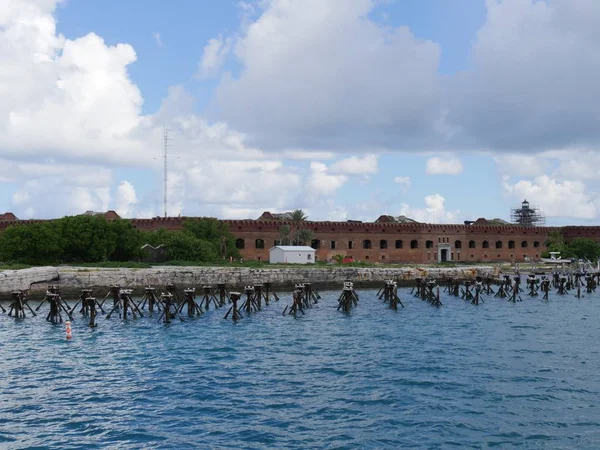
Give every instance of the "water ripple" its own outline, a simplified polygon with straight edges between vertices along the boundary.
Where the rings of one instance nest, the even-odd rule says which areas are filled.
[[[334,449],[357,448],[425,449],[448,448],[599,448],[600,440],[600,359],[595,344],[600,337],[600,328],[582,325],[582,319],[592,324],[600,315],[600,297],[591,296],[577,303],[559,297],[548,302],[526,298],[516,306],[494,298],[477,307],[456,298],[443,298],[444,308],[436,309],[402,291],[406,308],[393,312],[375,298],[375,291],[362,291],[358,308],[348,315],[336,311],[337,292],[325,292],[321,301],[298,320],[280,315],[290,295],[235,324],[222,319],[225,310],[212,310],[198,319],[158,325],[156,315],[129,322],[99,318],[99,328],[91,331],[80,317],[73,322],[73,341],[65,341],[63,327],[47,324],[41,316],[19,321],[0,315],[0,448],[152,448],[169,449],[206,448],[321,448]]]

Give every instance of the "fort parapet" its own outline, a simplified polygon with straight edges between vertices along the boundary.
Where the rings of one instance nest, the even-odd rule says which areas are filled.
[[[506,225],[471,225],[371,222],[349,222],[307,221],[302,224],[302,228],[311,230],[316,237],[310,244],[316,251],[317,259],[328,261],[339,255],[359,261],[386,263],[405,263],[424,264],[444,261],[467,262],[494,262],[539,260],[546,249],[546,241],[553,230],[560,230],[568,241],[576,237],[588,237],[600,242],[600,227],[565,227],[561,228]],[[293,231],[294,223],[284,220],[248,220],[223,220],[236,238],[236,246],[245,260],[257,260],[268,261],[270,248],[278,244],[281,238],[279,230],[282,225],[288,225]],[[132,223],[137,229],[148,230],[163,228],[171,230],[182,229],[185,217],[169,218],[133,219]]]
[[[472,262],[521,261],[539,259],[545,248],[547,237],[554,228],[542,227],[452,225],[411,223],[343,222],[304,222],[302,228],[312,230],[316,238],[309,244],[317,250],[317,260],[329,260],[338,255],[351,257],[355,260],[385,263],[394,263],[399,262],[421,264],[445,261]],[[229,220],[225,221],[236,238],[236,244],[245,258],[255,260],[268,260],[268,250],[280,240],[279,226],[286,224],[293,228],[292,222],[277,221]]]
[[[301,228],[311,230],[316,237],[310,244],[316,251],[317,259],[328,261],[339,255],[352,258],[357,261],[388,263],[402,263],[425,264],[445,261],[464,262],[520,262],[540,259],[550,233],[554,230],[559,230],[567,242],[578,237],[588,237],[600,243],[600,227],[580,226],[569,226],[557,228],[508,225],[479,225],[400,223],[382,221],[372,222],[356,222],[305,221]],[[278,244],[281,238],[279,230],[282,225],[289,225],[293,231],[294,225],[291,221],[270,219],[248,220],[222,220],[236,238],[236,245],[243,259],[268,261],[270,248]],[[138,229],[148,231],[161,229],[180,230],[188,217],[158,217],[149,219],[131,219],[132,225]],[[0,220],[0,231],[13,224],[36,223],[42,220]]]

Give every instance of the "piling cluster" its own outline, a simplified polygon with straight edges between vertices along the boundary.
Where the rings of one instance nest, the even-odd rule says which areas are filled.
[[[432,279],[426,279],[418,278],[414,281],[416,283],[411,292],[414,296],[428,302],[432,305],[438,307],[443,306],[440,300],[440,296],[439,287],[436,280]]]
[[[398,295],[397,284],[394,280],[388,280],[380,289],[377,295],[379,299],[384,301],[384,303],[388,304],[391,309],[397,310],[399,305],[405,307]]]
[[[62,295],[60,286],[53,284],[48,286],[44,296],[35,309],[29,304],[30,299],[28,291],[13,291],[7,309],[0,304],[0,311],[17,319],[24,319],[29,315],[35,316],[43,307],[47,308],[46,320],[53,324],[63,323],[64,318],[70,322],[77,312],[87,319],[89,327],[96,327],[98,317],[102,314],[107,320],[116,315],[122,320],[142,318],[146,312],[151,315],[158,313],[158,321],[167,324],[176,319],[192,318],[200,316],[210,309],[230,305],[224,318],[236,321],[247,315],[258,312],[272,301],[278,301],[279,297],[272,289],[269,283],[246,285],[242,292],[229,292],[225,284],[204,285],[198,290],[194,287],[179,289],[172,283],[167,283],[162,290],[152,286],[145,287],[140,301],[136,301],[132,290],[116,284],[110,286],[101,301],[97,299],[92,289],[82,289],[71,309]],[[477,276],[471,279],[461,279],[448,278],[441,280],[446,294],[450,297],[460,298],[476,306],[484,304],[486,296],[514,303],[523,302],[522,295],[532,298],[540,297],[547,302],[552,291],[561,296],[573,294],[577,299],[596,292],[600,278],[600,273],[573,272],[569,273],[530,273],[524,278],[517,272],[511,275],[506,274],[499,278]],[[282,315],[302,316],[322,298],[310,283],[299,283],[294,286],[291,304],[285,307]],[[444,306],[440,300],[440,282],[430,278],[417,278],[410,294],[437,307]],[[385,281],[376,294],[393,311],[405,306],[398,294],[398,282],[390,279]],[[359,296],[352,281],[346,279],[338,299],[337,311],[348,313],[359,304]]]
[[[71,320],[73,319],[72,315],[65,300],[61,297],[60,288],[58,285],[49,285],[44,298],[34,311],[38,312],[44,304],[49,304],[49,311],[46,317],[46,320],[54,324],[61,323],[63,322],[62,312]]]
[[[337,310],[349,313],[352,308],[358,304],[359,298],[354,288],[354,284],[350,281],[345,281],[343,287],[342,292],[338,300],[338,306]]]
[[[305,310],[312,307],[313,305],[317,304],[321,297],[313,288],[311,283],[302,283],[295,285],[292,295],[292,304],[284,308],[283,315],[291,315],[296,317],[299,312],[303,315],[305,314]]]

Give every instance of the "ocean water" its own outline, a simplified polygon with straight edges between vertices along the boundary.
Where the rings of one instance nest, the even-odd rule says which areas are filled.
[[[73,322],[73,340],[65,340],[64,326],[47,324],[42,315],[18,321],[0,314],[0,448],[116,448],[300,448],[399,448],[416,449],[457,448],[600,448],[600,295],[578,298],[553,294],[548,302],[523,296],[521,304],[488,297],[480,307],[456,298],[442,297],[443,307],[437,308],[410,295],[407,289],[399,290],[406,307],[395,312],[377,299],[375,290],[359,290],[360,303],[349,315],[336,311],[338,292],[321,292],[322,300],[298,319],[280,314],[291,301],[289,294],[236,323],[222,319],[227,309],[212,309],[200,318],[165,325],[157,323],[157,315],[127,322],[99,317],[99,327],[92,331],[78,315]]]

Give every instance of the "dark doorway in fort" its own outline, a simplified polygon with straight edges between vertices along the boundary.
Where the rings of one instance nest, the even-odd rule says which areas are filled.
[[[438,244],[438,246],[436,254],[437,258],[436,258],[438,263],[441,263],[451,261],[453,256],[452,256],[450,244]]]
[[[440,262],[447,262],[448,260],[448,249],[441,249]]]

